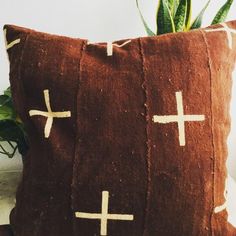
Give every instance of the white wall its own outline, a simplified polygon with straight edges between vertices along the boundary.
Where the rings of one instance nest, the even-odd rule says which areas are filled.
[[[55,0],[47,1],[49,0],[2,0],[0,8],[0,28],[5,24],[14,24],[27,27],[46,32],[82,38],[87,38],[93,41],[104,41],[141,36],[146,35],[136,9],[135,0],[69,0],[65,1]],[[3,33],[0,36],[0,93],[9,85],[8,72],[8,63],[4,46]],[[229,150],[230,159],[229,164],[231,173],[236,177],[236,151],[236,110],[232,107],[233,132],[231,132]],[[147,20],[152,28],[155,28],[155,15],[157,0],[140,0],[141,7]],[[212,0],[205,17],[204,21],[204,25],[209,24],[220,5],[224,4],[225,0]],[[19,167],[19,162],[5,159],[0,156],[0,170],[9,168],[14,169]],[[206,0],[193,0],[194,17],[197,14],[206,2]],[[236,1],[235,1],[228,19],[234,19],[235,15]],[[235,95],[232,104],[236,105],[236,84],[233,91]],[[20,159],[15,157],[15,160]]]

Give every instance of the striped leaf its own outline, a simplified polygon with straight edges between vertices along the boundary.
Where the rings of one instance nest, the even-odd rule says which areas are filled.
[[[205,11],[207,8],[210,2],[210,0],[209,0],[202,10],[196,18],[190,28],[191,29],[196,29],[201,27],[203,15],[204,15]]]
[[[168,2],[168,7],[171,13],[172,17],[173,19],[174,17],[178,6],[179,0],[167,0]]]
[[[136,3],[140,16],[143,23],[146,31],[149,37],[150,36],[154,36],[155,34],[149,27],[143,16],[143,15],[140,9],[138,0],[136,0]]]
[[[159,5],[158,7],[156,20],[157,24],[157,35],[173,32],[175,32],[175,29],[173,17],[172,18],[171,12],[168,6],[168,2],[165,0],[161,0],[159,1]]]
[[[172,10],[173,6],[175,2],[175,0],[167,0],[169,9]]]
[[[8,103],[11,99],[11,98],[6,95],[0,95],[0,106],[2,106]]]
[[[212,24],[217,24],[225,21],[225,20],[227,16],[231,6],[233,2],[233,0],[228,0],[220,9],[217,13],[213,20],[211,24],[214,25]]]
[[[173,16],[175,16],[177,9],[179,5],[179,0],[175,0],[174,2],[173,11]]]
[[[14,110],[13,111],[13,107],[5,105],[3,105],[2,107],[1,105],[0,114],[0,120],[14,120],[16,116],[16,114]]]
[[[189,30],[189,29],[191,25],[192,10],[192,2],[191,0],[187,0],[187,10],[185,24],[185,30]]]
[[[185,26],[187,11],[188,6],[187,5],[187,0],[180,0],[180,2],[177,10],[175,15],[174,22],[175,26],[175,30],[176,32],[180,32],[184,30]]]
[[[11,87],[9,87],[4,91],[4,95],[8,96],[9,97],[13,96],[11,94]]]

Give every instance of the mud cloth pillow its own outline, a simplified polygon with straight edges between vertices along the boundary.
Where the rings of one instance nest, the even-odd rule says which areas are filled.
[[[11,223],[15,236],[85,236],[100,235],[123,236],[177,236],[236,235],[236,229],[227,222],[227,217],[225,193],[227,147],[226,142],[230,127],[229,106],[231,95],[232,72],[235,66],[236,52],[236,21],[184,33],[168,34],[156,37],[144,37],[110,43],[92,43],[85,40],[47,34],[11,25],[5,25],[6,44],[10,62],[10,80],[15,108],[26,126],[30,144],[30,149],[24,157],[24,167],[22,180],[17,192],[16,205],[11,215]]]

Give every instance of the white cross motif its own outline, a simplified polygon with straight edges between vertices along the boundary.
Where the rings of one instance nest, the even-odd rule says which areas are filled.
[[[49,90],[44,90],[44,97],[46,106],[48,111],[32,110],[29,111],[29,115],[32,116],[38,115],[47,117],[47,120],[44,131],[45,138],[47,138],[49,137],[54,118],[66,118],[71,117],[71,112],[69,111],[57,112],[53,112],[51,108],[49,94]]]
[[[76,212],[75,214],[77,218],[90,219],[96,219],[100,220],[101,224],[100,225],[100,235],[102,236],[106,236],[107,234],[107,226],[108,220],[115,220],[132,221],[134,220],[134,216],[133,215],[121,214],[112,214],[108,213],[109,197],[109,192],[107,191],[103,191],[102,194],[102,213],[92,213]]]
[[[132,41],[130,40],[127,41],[120,45],[112,42],[107,42],[107,56],[112,56],[113,54],[113,48],[114,46],[120,48],[125,46],[126,45]],[[94,44],[99,44],[97,43],[88,42],[87,44],[89,45]]]
[[[227,34],[228,44],[230,49],[234,48],[233,47],[233,38],[232,34],[236,34],[236,30],[229,27],[228,26],[226,23],[222,23],[220,24],[224,27],[220,28],[212,29],[205,29],[205,32],[210,32],[225,31]]]
[[[7,29],[4,29],[5,42],[6,50],[10,49],[11,48],[17,44],[20,43],[20,39],[17,39],[13,41],[10,43],[7,42]]]
[[[153,116],[153,120],[155,123],[159,123],[164,124],[176,122],[178,123],[179,138],[179,142],[180,146],[185,146],[186,142],[185,133],[185,122],[194,121],[203,121],[205,120],[205,116],[203,115],[184,115],[183,103],[182,92],[176,92],[177,110],[177,115],[166,115],[162,116],[156,115]]]

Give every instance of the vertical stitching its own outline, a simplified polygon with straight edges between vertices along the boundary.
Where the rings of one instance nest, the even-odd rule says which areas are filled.
[[[141,86],[144,92],[145,97],[145,101],[144,105],[145,109],[146,127],[146,139],[147,153],[146,157],[147,171],[147,186],[146,199],[146,203],[144,219],[144,226],[143,235],[146,235],[147,226],[148,218],[148,214],[150,207],[150,200],[151,180],[151,159],[150,150],[151,152],[150,144],[149,135],[150,137],[149,126],[150,117],[149,115],[148,98],[147,84],[147,80],[145,70],[145,57],[141,40],[141,38],[139,38],[139,47],[140,55],[142,62],[142,73],[143,81]]]
[[[22,75],[22,64],[25,50],[26,46],[27,43],[30,35],[30,33],[26,35],[22,49],[22,52],[20,56],[18,68],[18,79],[20,82],[20,87],[21,91],[24,91],[25,86],[24,85],[24,81],[21,79]],[[25,109],[24,109],[25,112],[27,110]],[[21,93],[24,94],[26,93]],[[26,106],[24,107],[26,108]],[[14,84],[14,81],[13,82]]]
[[[21,79],[22,75],[22,66],[24,55],[25,49],[30,36],[31,32],[26,34],[24,42],[21,50],[22,50],[19,60],[17,75],[19,82],[19,88],[21,92],[21,93],[25,95],[24,91],[25,91],[24,81]],[[22,174],[20,186],[18,187],[24,195],[25,189],[25,168],[23,164],[23,174]],[[31,161],[28,157],[29,150],[27,152],[22,158],[26,157],[27,158],[28,158],[29,166],[31,167]],[[24,100],[23,104],[25,104],[24,107],[24,111],[22,115],[25,117],[26,115],[26,104]],[[26,228],[25,230],[23,226],[23,230],[20,228],[21,233],[23,232],[23,235],[25,231],[26,233]],[[16,225],[12,227],[15,234],[15,232],[14,227],[17,231],[17,227]],[[12,84],[16,84],[16,81],[11,81],[11,86]],[[18,207],[18,204],[16,203],[15,209],[19,208]],[[31,172],[32,168],[31,168],[30,169],[29,174],[31,177]],[[31,187],[31,182],[30,180],[29,186]],[[10,57],[8,57],[9,59],[10,62]],[[29,147],[30,149],[30,144]],[[31,199],[31,194],[30,197]],[[14,222],[13,225],[15,222],[14,220]],[[15,219],[17,219],[16,217]],[[29,203],[30,205],[30,202]],[[24,216],[23,217],[24,219]]]
[[[212,223],[213,223],[214,212],[215,202],[215,183],[216,185],[215,172],[216,163],[215,156],[215,146],[214,142],[213,123],[213,105],[212,92],[213,88],[212,83],[212,64],[209,51],[209,47],[207,41],[205,33],[201,30],[200,31],[203,37],[204,43],[205,43],[207,56],[209,69],[210,77],[210,91],[211,115],[211,131],[212,139],[213,157],[212,180],[213,184],[212,189],[212,211],[210,220],[211,228],[211,235],[214,235],[213,227]]]
[[[24,80],[21,79],[22,75],[22,66],[24,55],[25,49],[30,36],[31,32],[30,33],[26,35],[23,46],[22,47],[22,51],[20,56],[18,68],[18,72],[17,76],[20,83],[19,84],[20,89],[23,95],[24,94],[25,96],[25,93],[22,92],[25,91]],[[26,112],[27,108],[26,110],[26,105],[24,105],[24,114],[23,114],[24,116],[29,113]],[[12,83],[17,83],[14,81],[12,81]],[[25,102],[22,104],[26,104]],[[9,60],[10,62],[10,57]]]
[[[70,203],[72,215],[72,230],[73,236],[75,232],[73,231],[75,230],[73,221],[74,217],[73,206],[73,199],[74,201],[73,194],[73,190],[72,190],[74,186],[74,175],[76,172],[76,166],[75,162],[76,158],[77,150],[78,145],[77,145],[79,137],[78,130],[78,121],[77,123],[78,117],[78,104],[79,86],[81,77],[82,61],[84,54],[85,49],[87,44],[87,40],[85,40],[82,45],[80,50],[81,56],[79,63],[79,68],[77,84],[76,88],[75,105],[74,103],[75,109],[75,123],[76,121],[75,130],[76,135],[75,133],[76,138],[75,139],[74,150],[74,154],[72,162],[72,170],[71,189],[71,203]]]

